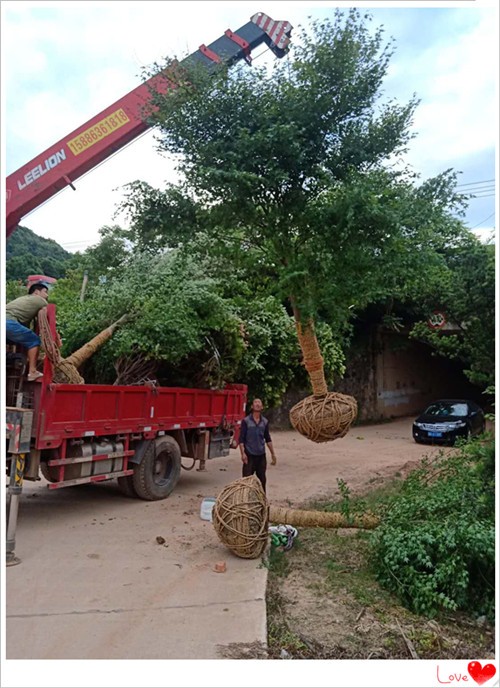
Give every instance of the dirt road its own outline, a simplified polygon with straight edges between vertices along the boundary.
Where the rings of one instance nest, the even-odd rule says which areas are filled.
[[[278,466],[268,466],[268,497],[271,502],[281,505],[290,502],[293,507],[312,497],[329,496],[337,492],[337,479],[342,478],[354,492],[361,491],[379,483],[401,469],[405,472],[413,467],[424,455],[433,456],[440,450],[436,447],[417,445],[413,440],[411,434],[412,419],[405,418],[390,423],[353,427],[345,438],[329,443],[315,445],[295,432],[274,433],[273,438],[278,456]]]
[[[39,483],[25,483],[21,502],[16,551],[23,564],[7,569],[7,658],[66,659],[153,659],[220,658],[250,648],[252,657],[265,656],[266,632],[265,588],[267,571],[260,562],[235,558],[218,541],[210,524],[199,517],[201,498],[217,495],[224,485],[240,476],[239,452],[232,451],[230,457],[210,461],[207,473],[183,471],[175,492],[165,501],[152,503],[125,498],[113,482],[51,491]],[[387,424],[353,428],[346,438],[326,445],[315,445],[294,432],[275,432],[273,438],[279,465],[268,468],[268,497],[272,503],[297,506],[310,498],[335,493],[338,478],[343,478],[354,492],[376,483],[436,450],[416,445],[411,438],[411,418]],[[227,561],[227,573],[217,573],[212,569],[219,560]],[[166,540],[159,545],[157,537]]]

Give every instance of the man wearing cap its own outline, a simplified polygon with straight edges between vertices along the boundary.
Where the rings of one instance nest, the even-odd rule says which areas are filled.
[[[37,282],[30,287],[28,295],[20,297],[7,304],[6,309],[6,337],[10,342],[22,345],[27,349],[28,368],[28,381],[33,381],[44,376],[37,369],[37,359],[40,343],[40,338],[30,327],[31,323],[37,316],[39,311],[48,305],[48,284],[44,282]]]
[[[244,478],[255,474],[260,481],[265,493],[266,487],[266,470],[267,466],[266,457],[266,444],[271,452],[271,465],[276,465],[276,458],[269,430],[269,421],[262,415],[263,405],[261,399],[254,399],[252,406],[251,413],[242,420],[239,442],[242,462],[242,474]]]

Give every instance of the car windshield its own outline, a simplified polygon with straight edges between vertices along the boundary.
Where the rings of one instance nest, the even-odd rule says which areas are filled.
[[[467,404],[462,403],[438,402],[433,404],[432,404],[426,409],[425,414],[435,416],[466,416],[468,412]]]

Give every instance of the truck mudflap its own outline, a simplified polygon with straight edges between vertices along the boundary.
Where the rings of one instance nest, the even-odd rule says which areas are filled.
[[[16,533],[20,497],[22,490],[26,461],[26,457],[29,453],[31,441],[31,432],[33,417],[33,411],[26,409],[10,407],[6,409],[6,436],[8,440],[8,452],[10,456],[9,473],[10,477],[8,489],[8,507],[6,537],[6,563],[8,567],[20,563],[20,559],[15,555]]]
[[[8,407],[6,410],[6,438],[8,442],[7,450],[9,454],[14,454],[27,453],[30,451],[32,426],[33,420],[33,411],[30,409]]]

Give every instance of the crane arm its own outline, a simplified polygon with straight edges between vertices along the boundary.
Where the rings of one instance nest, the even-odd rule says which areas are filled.
[[[7,177],[7,213],[6,229],[8,238],[24,216],[68,186],[75,188],[73,182],[136,138],[152,126],[146,120],[144,114],[151,99],[152,92],[165,93],[176,88],[178,84],[163,73],[159,73],[140,85]],[[264,13],[256,13],[250,21],[235,32],[228,29],[221,37],[208,46],[203,45],[179,64],[199,63],[211,69],[219,63],[232,65],[243,59],[251,63],[251,50],[264,43],[280,58],[287,54],[292,26],[288,21],[274,21]]]

